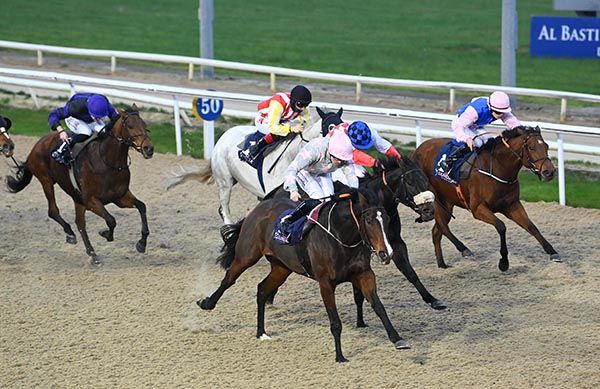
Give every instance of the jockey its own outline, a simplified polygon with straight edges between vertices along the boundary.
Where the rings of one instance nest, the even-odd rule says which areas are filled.
[[[253,165],[255,159],[259,153],[265,146],[283,138],[291,132],[298,133],[302,132],[309,117],[309,112],[308,107],[312,100],[311,92],[305,87],[301,85],[297,85],[288,93],[280,92],[258,104],[258,112],[255,119],[255,123],[257,130],[266,135],[253,145],[245,150],[240,150],[238,154],[241,160]]]
[[[62,142],[52,153],[52,157],[60,163],[66,165],[70,163],[72,159],[70,151],[74,144],[85,140],[92,135],[92,131],[98,132],[105,127],[103,119],[107,117],[112,121],[118,118],[119,114],[104,95],[89,93],[79,93],[72,96],[68,101],[64,107],[58,108],[51,111],[48,118],[48,122],[51,129],[57,131]],[[60,123],[60,120],[64,120],[70,131],[68,135]]]
[[[401,155],[391,143],[380,136],[374,129],[370,129],[366,123],[361,121],[355,121],[348,126],[346,131],[351,141],[352,145],[355,149],[353,152],[353,162],[359,165],[370,167],[377,169],[381,167],[378,160],[374,158],[362,151],[370,149],[373,147],[379,152],[384,154],[389,157],[395,157],[399,159],[402,159]]]
[[[485,132],[485,125],[489,124],[499,119],[510,129],[521,125],[520,121],[511,113],[510,101],[509,97],[506,93],[499,91],[495,91],[488,97],[479,97],[473,98],[470,102],[458,109],[457,115],[452,122],[451,126],[456,135],[456,140],[465,143],[452,155],[447,157],[444,162],[440,164],[443,171],[447,172],[454,162],[476,148],[480,147],[495,135]]]
[[[334,185],[330,174],[338,168],[343,172],[350,187],[358,188],[359,182],[353,168],[352,157],[353,147],[348,137],[342,130],[333,130],[330,136],[316,138],[308,142],[301,150],[285,172],[285,180],[283,186],[285,190],[290,192],[290,199],[296,202],[302,197],[298,191],[298,184],[308,195],[311,200],[306,200],[299,204],[293,212],[282,220],[282,225],[288,225],[306,214],[313,208],[320,203],[320,199],[334,194]]]
[[[0,134],[2,134],[9,130],[10,129],[12,125],[12,121],[7,117],[1,116],[0,114]]]

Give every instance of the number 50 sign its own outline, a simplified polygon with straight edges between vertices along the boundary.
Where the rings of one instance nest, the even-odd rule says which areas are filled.
[[[224,105],[222,100],[210,99],[194,98],[192,107],[194,115],[200,120],[203,120],[203,129],[204,151],[204,159],[210,159],[214,143],[214,121],[221,115]]]

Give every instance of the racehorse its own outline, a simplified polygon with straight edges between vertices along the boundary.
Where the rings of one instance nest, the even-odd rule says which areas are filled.
[[[284,172],[306,142],[323,134],[336,125],[342,123],[341,116],[343,112],[342,107],[336,112],[325,112],[318,108],[316,109],[321,119],[304,130],[301,135],[291,134],[284,140],[272,148],[272,152],[265,156],[263,166],[264,190],[259,181],[256,170],[238,157],[238,145],[243,142],[246,136],[256,131],[256,126],[235,126],[226,131],[219,139],[215,145],[209,164],[203,169],[199,171],[189,171],[183,170],[175,176],[168,179],[167,190],[189,179],[194,179],[206,183],[216,182],[219,193],[219,213],[225,224],[233,224],[229,204],[232,189],[236,182],[260,199],[283,183],[283,176]]]
[[[283,198],[271,198],[261,202],[241,221],[229,228],[222,254],[217,260],[227,271],[218,289],[211,296],[196,302],[203,310],[212,310],[225,291],[232,286],[244,271],[255,264],[264,255],[271,264],[271,271],[263,281],[259,283],[257,291],[257,338],[268,339],[264,324],[265,303],[270,295],[281,286],[292,272],[307,276],[318,281],[323,301],[326,308],[335,345],[336,362],[347,362],[341,350],[341,336],[342,326],[335,303],[335,291],[337,284],[350,281],[366,298],[382,321],[388,336],[398,349],[410,348],[393,327],[377,294],[375,276],[370,265],[372,251],[385,263],[389,263],[392,250],[387,238],[388,218],[384,209],[380,207],[377,197],[370,191],[362,189],[351,193],[347,201],[333,200],[324,205],[318,218],[318,223],[297,246],[279,245],[272,238],[272,232],[279,215],[288,208],[296,206],[291,200]],[[348,193],[336,196],[341,199]]]
[[[134,104],[125,111],[118,109],[119,117],[107,127],[113,126],[105,134],[90,142],[87,146],[76,158],[74,169],[78,172],[76,181],[80,189],[75,187],[70,177],[69,168],[59,164],[50,156],[52,150],[59,141],[58,133],[52,133],[43,137],[35,144],[25,162],[19,164],[16,177],[6,176],[6,183],[10,192],[15,193],[25,188],[34,175],[40,182],[48,202],[48,215],[62,226],[66,236],[66,243],[76,244],[76,237],[70,226],[61,216],[55,200],[54,184],[57,183],[74,201],[76,216],[76,224],[84,242],[87,254],[91,257],[92,264],[100,264],[101,262],[90,242],[86,229],[85,214],[87,209],[102,217],[106,222],[109,229],[99,232],[107,241],[114,241],[113,232],[116,226],[115,218],[106,210],[105,205],[111,202],[122,208],[137,208],[141,216],[142,225],[141,238],[136,245],[137,252],[145,252],[149,230],[147,225],[146,206],[129,191],[130,176],[128,151],[131,146],[147,159],[153,157],[154,147],[148,136],[149,131],[139,114],[137,106]]]
[[[499,136],[490,140],[480,149],[470,168],[470,175],[456,186],[433,176],[435,160],[439,150],[451,139],[431,139],[426,141],[417,148],[411,156],[423,169],[429,178],[430,188],[436,195],[435,223],[432,229],[432,235],[438,267],[448,267],[443,258],[441,247],[442,234],[448,238],[463,256],[472,256],[472,252],[451,232],[448,225],[452,215],[453,206],[458,206],[469,210],[475,218],[494,225],[500,237],[500,250],[501,258],[498,266],[501,271],[506,271],[509,267],[505,224],[494,215],[499,212],[515,222],[536,238],[552,261],[561,262],[560,256],[552,246],[541,234],[527,214],[519,198],[520,189],[518,175],[522,167],[526,167],[537,175],[541,181],[549,181],[554,177],[555,171],[554,165],[548,157],[548,147],[543,138],[539,127],[520,126],[513,129],[503,131]]]
[[[3,127],[0,127],[0,151],[6,157],[12,157],[15,145],[14,144],[14,143],[10,137],[8,130]]]
[[[445,303],[432,296],[422,283],[411,265],[406,244],[401,236],[401,221],[396,207],[401,203],[418,213],[417,222],[425,222],[434,219],[434,195],[428,189],[428,178],[417,164],[408,158],[399,159],[391,157],[379,159],[380,165],[385,168],[380,175],[367,176],[360,179],[360,187],[376,192],[382,200],[383,206],[390,221],[388,238],[393,250],[393,262],[401,272],[415,287],[424,301],[434,309],[441,310],[447,307]],[[362,306],[364,299],[359,289],[354,288],[354,295],[357,308],[357,327],[366,327],[363,317]],[[281,188],[271,195],[280,198],[286,197],[290,194]],[[272,303],[277,290],[271,295],[268,302]],[[336,191],[340,190],[342,184],[336,181]]]

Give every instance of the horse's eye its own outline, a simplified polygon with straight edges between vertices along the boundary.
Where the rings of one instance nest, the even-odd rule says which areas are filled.
[[[328,130],[331,131],[335,128],[335,125],[334,124],[331,124],[328,126]]]

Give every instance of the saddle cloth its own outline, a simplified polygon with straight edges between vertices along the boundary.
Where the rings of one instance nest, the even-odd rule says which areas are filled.
[[[437,177],[443,180],[456,185],[463,179],[468,178],[473,161],[476,155],[476,151],[469,152],[463,156],[453,161],[455,153],[464,147],[465,143],[457,140],[453,139],[441,148],[435,160],[433,172],[433,176]],[[447,165],[446,169],[441,167]]]

